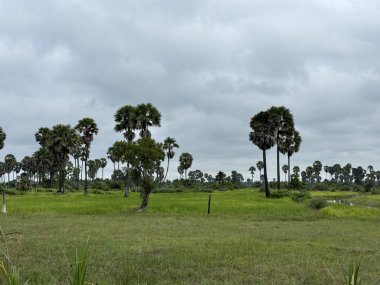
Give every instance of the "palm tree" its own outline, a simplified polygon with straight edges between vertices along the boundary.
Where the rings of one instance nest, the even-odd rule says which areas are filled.
[[[126,105],[118,109],[114,116],[115,122],[116,122],[114,130],[118,132],[123,132],[123,134],[125,138],[128,142],[133,141],[135,137],[135,133],[134,130],[137,129],[137,120],[136,107],[130,105]]]
[[[283,164],[282,169],[285,174],[285,178],[284,178],[286,182],[287,180],[287,175],[289,171],[289,175],[290,173],[288,165],[284,165]],[[289,177],[288,179],[288,183],[290,181]]]
[[[58,192],[64,194],[64,186],[66,174],[66,165],[69,160],[69,157],[71,150],[74,146],[78,136],[75,130],[70,125],[66,125],[58,124],[50,130],[48,128],[47,137],[49,139],[43,140],[46,144],[46,146],[52,155],[52,160],[56,168],[59,172],[59,187]]]
[[[187,170],[191,167],[193,159],[192,155],[189,153],[182,153],[179,158],[179,162],[181,167],[185,172],[185,179],[187,179]]]
[[[327,176],[329,172],[330,166],[325,165],[323,168],[325,173],[326,173],[326,179],[327,181]]]
[[[276,139],[276,130],[271,122],[271,115],[267,112],[262,111],[257,114],[251,118],[250,125],[253,131],[249,133],[249,138],[251,142],[257,146],[258,148],[262,150],[263,154],[264,182],[264,186],[266,197],[270,197],[270,193],[268,185],[267,173],[266,156],[266,151],[275,145]]]
[[[161,114],[152,104],[148,103],[149,104],[141,104],[137,105],[136,110],[136,125],[137,127],[140,131],[140,137],[151,137],[151,134],[148,128],[151,126],[155,126],[160,127],[161,118]]]
[[[118,132],[123,132],[124,137],[127,142],[131,142],[135,139],[135,134],[134,130],[138,129],[137,112],[137,108],[133,106],[129,105],[125,105],[117,110],[114,117],[116,123],[114,129]],[[124,197],[128,197],[129,187],[130,181],[129,172],[130,164],[131,163],[127,162],[126,177],[126,183],[125,188]],[[129,143],[128,146],[132,146]]]
[[[289,132],[283,136],[281,138],[278,144],[278,148],[282,154],[286,154],[288,159],[288,170],[290,170],[291,169],[290,164],[290,158],[294,153],[298,152],[302,141],[301,137],[298,131],[297,131],[293,129],[289,129]],[[290,189],[290,171],[288,171],[288,189]]]
[[[106,158],[102,158],[100,159],[101,163],[100,167],[102,168],[102,180],[104,179],[103,175],[104,169],[107,165],[107,160]]]
[[[259,170],[259,174],[260,174],[259,180],[263,187],[263,181],[262,177],[261,172],[262,171],[264,167],[264,163],[262,161],[258,161],[256,164],[257,169]]]
[[[8,154],[5,156],[4,163],[5,170],[8,176],[8,186],[9,188],[10,177],[10,173],[15,170],[14,169],[17,163],[15,156],[12,154]]]
[[[252,165],[249,169],[250,172],[252,177],[252,188],[253,186],[253,182],[255,181],[253,181],[255,170],[256,172],[256,168],[253,166]]]
[[[0,128],[0,151],[4,146],[4,142],[6,138],[6,135],[1,127]]]
[[[166,173],[163,181],[165,182],[166,180],[169,168],[169,163],[171,158],[172,159],[174,157],[175,153],[173,149],[175,148],[179,148],[179,146],[174,138],[167,137],[164,141],[163,145],[163,149],[167,151],[166,154],[167,160],[168,160]]]
[[[215,177],[215,181],[223,185],[224,183],[225,177],[226,179],[226,174],[224,172],[220,171],[219,171]]]
[[[270,115],[270,123],[273,127],[275,131],[275,138],[277,146],[277,189],[280,189],[280,155],[279,157],[280,151],[280,141],[287,137],[289,130],[294,129],[294,123],[293,116],[289,110],[283,106],[278,107],[272,106],[268,111]]]
[[[182,166],[180,164],[177,168],[178,173],[180,174],[180,178],[182,178],[183,173],[184,175],[184,170]]]
[[[88,195],[87,174],[87,161],[89,157],[91,142],[93,141],[94,137],[98,132],[98,128],[96,123],[95,122],[92,118],[84,118],[80,120],[79,120],[77,126],[76,124],[75,129],[79,132],[84,150],[84,161],[85,165],[84,166],[85,174],[84,195]]]

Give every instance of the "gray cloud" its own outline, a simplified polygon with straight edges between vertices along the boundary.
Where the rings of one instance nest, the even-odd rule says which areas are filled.
[[[284,105],[291,109],[303,139],[300,153],[295,155],[293,163],[305,167],[317,159],[327,164],[346,163],[380,166],[376,164],[379,127],[380,44],[378,15],[380,4],[376,1],[304,1],[298,0],[276,1],[221,0],[195,1],[47,1],[0,1],[0,124],[8,135],[2,154],[15,153],[18,160],[38,149],[33,136],[39,127],[63,123],[74,125],[83,116],[93,117],[101,129],[94,142],[92,153],[94,157],[104,157],[108,147],[122,136],[113,131],[113,114],[121,105],[151,102],[163,113],[162,128],[152,130],[154,135],[159,141],[168,136],[175,137],[180,145],[175,161],[182,152],[188,151],[194,155],[194,167],[210,173],[236,169],[249,177],[247,169],[261,158],[261,152],[248,141],[249,119],[256,113],[273,105]],[[274,177],[274,152],[270,151],[269,158],[271,172]],[[177,177],[174,161],[170,177]]]

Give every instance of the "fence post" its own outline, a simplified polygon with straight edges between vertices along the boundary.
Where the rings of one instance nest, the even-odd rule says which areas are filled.
[[[211,206],[211,194],[209,194],[208,207],[208,216],[210,214]]]

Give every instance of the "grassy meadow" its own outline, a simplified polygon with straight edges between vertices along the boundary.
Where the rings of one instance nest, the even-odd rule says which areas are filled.
[[[130,198],[123,198],[120,192],[98,195],[91,194],[87,196],[77,193],[58,195],[51,193],[29,193],[25,195],[7,196],[8,214],[0,216],[0,225],[5,233],[13,233],[0,247],[18,269],[23,280],[29,280],[29,284],[69,284],[69,279],[72,274],[76,251],[89,245],[89,255],[87,277],[88,284],[343,284],[348,265],[352,260],[361,262],[360,273],[364,284],[380,284],[380,195],[367,195],[350,192],[312,192],[313,196],[335,199],[346,199],[353,202],[355,206],[332,204],[318,211],[308,208],[308,201],[297,203],[288,198],[267,199],[258,190],[236,190],[212,193],[211,215],[207,215],[208,193],[164,193],[152,194],[148,208],[144,213],[136,213],[140,201],[137,193],[131,193]]]

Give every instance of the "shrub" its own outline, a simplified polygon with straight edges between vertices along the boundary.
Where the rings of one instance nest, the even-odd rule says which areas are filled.
[[[271,192],[270,198],[277,198],[288,197],[290,196],[290,192],[287,190],[279,190]]]
[[[364,188],[365,192],[370,192],[373,187],[375,183],[373,180],[368,179],[368,181],[367,179],[364,183]]]
[[[290,195],[291,199],[296,202],[301,202],[305,200],[310,198],[311,197],[309,192],[305,191],[292,191]]]
[[[371,193],[372,194],[377,195],[375,194],[380,194],[380,188],[377,187],[375,188],[376,187],[372,188]]]
[[[327,206],[327,202],[325,200],[318,198],[314,198],[316,199],[312,199],[309,204],[309,207],[313,209],[319,210]]]
[[[318,191],[328,191],[329,189],[329,185],[324,183],[316,183],[312,188],[313,190]]]

